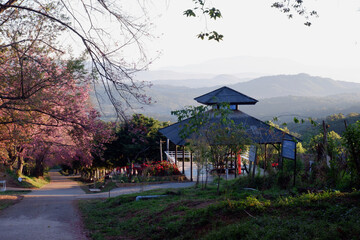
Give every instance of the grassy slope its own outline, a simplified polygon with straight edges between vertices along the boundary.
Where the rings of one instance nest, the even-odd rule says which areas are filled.
[[[5,180],[7,180],[7,183],[11,183],[6,185],[10,186],[24,188],[40,188],[49,183],[50,182],[50,178],[48,174],[46,172],[44,177],[37,178],[35,177],[31,177],[23,175],[19,176],[23,179],[22,180],[20,183],[17,179],[18,179],[18,177],[14,171],[10,171],[8,170],[5,175],[4,172],[2,175]]]
[[[278,193],[265,193],[241,190],[234,184],[222,192],[220,196],[216,195],[215,186],[207,190],[194,189],[172,190],[162,190],[146,192],[140,195],[167,194],[169,196],[150,200],[134,201],[137,194],[122,196],[105,200],[92,200],[80,202],[80,208],[84,216],[86,226],[90,230],[92,239],[229,239],[269,239],[360,239],[360,226],[358,218],[360,214],[360,192],[355,192],[350,194],[325,192],[320,194],[306,194],[295,197],[281,197]]]

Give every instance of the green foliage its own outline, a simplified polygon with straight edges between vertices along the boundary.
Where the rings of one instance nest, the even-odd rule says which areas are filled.
[[[134,114],[130,120],[120,125],[116,132],[116,139],[111,143],[106,145],[107,149],[104,154],[104,158],[110,161],[115,166],[125,166],[131,162],[136,163],[143,163],[149,161],[159,161],[159,141],[161,140],[161,136],[158,130],[167,125],[167,123],[156,120],[150,117],[147,117],[141,114]]]
[[[216,32],[217,31],[211,31],[213,32],[209,32],[203,33],[203,32],[197,35],[197,37],[201,39],[201,40],[205,40],[203,39],[208,38],[208,40],[214,40],[218,42],[223,39],[224,36],[223,35]]]
[[[309,206],[318,205],[323,201],[328,201],[344,195],[345,194],[338,191],[325,191],[321,193],[311,193],[311,192],[303,194],[299,196],[294,197],[290,196],[286,197],[281,197],[276,201],[275,206],[286,207],[290,206],[295,207],[293,206],[297,207],[302,206],[302,207]]]
[[[332,158],[330,159],[335,159],[341,152],[341,139],[340,135],[333,131],[329,131],[331,132],[327,132],[327,137],[326,135],[327,143],[327,150],[326,154],[330,156]],[[318,135],[313,136],[310,142],[309,147],[310,145],[310,150],[316,153],[320,143],[321,144],[322,144],[324,140],[324,135],[323,133],[319,133]]]
[[[349,164],[351,171],[352,177],[356,183],[358,188],[360,185],[360,133],[360,121],[357,121],[357,122],[349,126],[348,127],[344,133],[343,137],[344,141],[344,144],[349,154]]]
[[[187,144],[192,151],[199,155],[195,160],[199,166],[206,166],[206,163],[211,163],[215,166],[226,165],[229,160],[229,155],[232,153],[236,153],[241,150],[246,151],[246,145],[250,145],[250,141],[242,125],[237,125],[231,118],[232,111],[228,103],[221,103],[211,110],[206,107],[201,106],[197,107],[186,107],[185,109],[171,112],[173,115],[177,115],[179,122],[187,117],[187,120],[182,121],[180,136],[187,141]],[[218,182],[219,187],[220,182]]]
[[[358,120],[360,120],[360,116],[359,113],[351,113],[345,116],[341,113],[337,113],[339,114],[334,114],[327,117],[323,119],[318,119],[308,118],[307,120],[303,119],[305,121],[301,124],[297,124],[293,122],[289,122],[286,126],[288,127],[291,132],[296,132],[303,141],[305,148],[307,148],[311,138],[319,133],[323,131],[320,123],[324,120],[328,126],[328,132],[334,131],[341,136],[345,130],[345,121],[349,125],[353,124]]]
[[[7,169],[7,174],[14,179],[14,182],[18,184],[19,187],[26,188],[40,188],[49,183],[50,182],[50,178],[48,174],[47,172],[46,174],[45,172],[44,177],[39,177],[39,178],[31,176],[27,176],[23,175],[18,176],[15,171],[10,171],[12,170]],[[22,177],[22,181],[20,182],[18,181],[18,177]]]
[[[303,0],[285,0],[283,1],[275,2],[270,6],[277,9],[279,9],[282,13],[286,14],[289,19],[293,18],[295,14],[301,16],[305,16],[303,17],[307,20],[304,22],[304,25],[310,27],[312,23],[309,20],[309,18],[314,17],[318,17],[318,15],[316,11],[315,10],[309,11],[308,10],[304,5],[305,5]]]
[[[183,109],[174,111],[171,112],[171,114],[176,116],[178,120],[178,122],[180,122],[186,119],[190,119],[188,121],[184,123],[180,132],[180,137],[184,139],[188,138],[189,137],[194,133],[198,134],[201,128],[206,126],[211,117],[209,113],[209,108],[206,106],[201,105],[196,107],[192,106],[188,106]]]
[[[359,192],[345,193],[327,191],[320,193],[307,193],[296,196],[279,196],[285,193],[277,191],[269,200],[269,194],[254,191],[241,195],[237,194],[246,192],[240,189],[220,196],[214,195],[215,189],[202,190],[191,188],[181,190],[181,194],[170,194],[166,197],[143,201],[135,201],[136,194],[121,196],[104,200],[80,201],[80,208],[83,213],[85,223],[93,239],[109,239],[119,237],[133,239],[250,239],[339,239],[343,238],[350,239],[357,239],[360,234],[360,227],[358,223],[358,217],[360,213]],[[173,190],[158,190],[156,191],[144,192],[140,195],[161,195],[173,192]],[[236,190],[237,181],[231,186]]]
[[[199,15],[202,15],[209,19],[216,20],[220,18],[222,18],[222,14],[220,10],[214,7],[207,7],[206,1],[200,0],[193,0],[194,4],[194,8],[185,10],[183,13],[186,17],[195,17]],[[201,33],[197,35],[197,37],[203,40],[206,38],[209,40],[214,40],[218,42],[223,39],[224,36],[215,31],[208,31],[206,32],[201,32]]]

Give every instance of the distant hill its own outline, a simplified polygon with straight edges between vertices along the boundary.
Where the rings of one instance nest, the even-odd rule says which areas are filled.
[[[244,106],[240,108],[248,114],[253,115],[263,120],[269,120],[276,116],[283,122],[287,122],[295,117],[306,118],[310,117],[317,118],[325,117],[337,113],[348,114],[354,112],[360,112],[360,93],[353,93],[351,94],[341,94],[322,97],[291,96],[261,99],[255,106]]]
[[[286,96],[327,96],[345,93],[360,92],[360,84],[351,82],[337,81],[327,78],[312,76],[302,73],[303,74],[291,75],[279,75],[262,77],[246,82],[233,85],[231,87],[243,93],[256,98],[268,98]]]
[[[292,118],[284,115],[298,115],[308,117],[323,117],[337,113],[347,114],[353,112],[360,112],[360,84],[356,83],[337,81],[328,78],[316,77],[305,74],[299,74],[295,75],[282,75],[262,77],[251,80],[247,82],[242,82],[234,84],[222,84],[221,77],[232,79],[236,79],[236,77],[232,78],[227,75],[218,76],[219,85],[205,88],[191,88],[183,86],[172,86],[156,83],[147,91],[147,95],[151,97],[155,102],[149,106],[143,106],[143,109],[138,111],[147,115],[152,116],[164,121],[170,120],[174,121],[176,119],[169,114],[173,110],[177,110],[189,105],[198,105],[194,98],[216,89],[221,86],[226,85],[242,93],[259,100],[255,106],[242,106],[241,109],[245,112],[263,120],[268,120],[275,116],[282,116],[284,120]],[[108,116],[112,116],[110,104],[105,100],[102,105],[106,111]]]
[[[233,57],[217,58],[199,63],[182,66],[175,66],[163,68],[161,69],[164,70],[188,73],[209,73],[218,75],[224,73],[233,75],[239,77],[238,74],[246,73],[247,76],[240,76],[245,77],[256,78],[262,76],[267,76],[281,74],[295,74],[303,72],[308,73],[314,76],[327,76],[337,80],[355,81],[359,81],[360,68],[352,66],[348,66],[348,68],[344,68],[335,66],[329,67],[330,66],[325,66],[320,63],[316,66],[303,63],[284,58],[272,57],[246,56],[235,56]]]

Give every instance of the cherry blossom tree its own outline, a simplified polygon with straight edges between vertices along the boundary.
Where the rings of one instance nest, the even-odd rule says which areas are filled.
[[[86,72],[80,60],[62,61],[57,58],[53,58],[44,53],[41,48],[28,49],[25,55],[30,61],[22,61],[18,51],[11,48],[0,53],[3,59],[8,59],[0,64],[0,79],[2,85],[0,89],[0,126],[7,131],[2,140],[8,155],[6,164],[10,166],[17,162],[18,174],[21,174],[24,162],[24,158],[35,163],[35,175],[39,176],[43,174],[44,164],[49,163],[69,161],[77,159],[86,165],[91,164],[92,154],[102,149],[104,144],[112,138],[108,127],[99,120],[99,115],[92,107],[89,100],[89,76]]]
[[[69,52],[66,47],[59,45],[56,41],[59,35],[59,31],[65,31],[71,36],[66,38],[77,45],[85,52],[87,57],[92,63],[92,68],[105,89],[119,116],[125,118],[125,109],[131,105],[134,100],[143,103],[148,103],[148,99],[145,95],[143,89],[149,85],[144,82],[134,80],[132,76],[137,71],[146,68],[149,62],[143,50],[142,38],[149,36],[148,31],[150,24],[143,4],[139,2],[133,4],[129,3],[132,9],[136,8],[140,10],[139,17],[134,13],[130,14],[125,9],[122,2],[81,0],[75,1],[59,0],[55,1],[35,0],[0,0],[0,49],[16,48],[21,47],[19,56],[23,54],[21,49],[31,48],[34,43],[44,49],[51,49],[61,53]],[[131,52],[132,59],[128,61],[124,58],[125,52]],[[27,59],[22,56],[21,61]]]

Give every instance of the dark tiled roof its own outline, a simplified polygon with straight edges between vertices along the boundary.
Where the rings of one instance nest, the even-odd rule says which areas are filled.
[[[225,103],[243,105],[253,105],[255,104],[259,101],[234,90],[230,88],[226,87],[223,87],[203,95],[195,98],[196,101],[200,103],[208,105],[212,105],[218,103]]]
[[[276,144],[282,142],[283,138],[292,139],[295,137],[271,126],[245,113],[236,110],[232,112],[228,117],[233,120],[235,124],[243,126],[248,136],[253,142],[261,144]],[[178,145],[185,145],[185,140],[180,137],[181,130],[184,126],[190,119],[185,120],[174,124],[159,130],[162,134],[175,144]],[[212,118],[211,122],[212,121],[216,121],[220,118]]]

